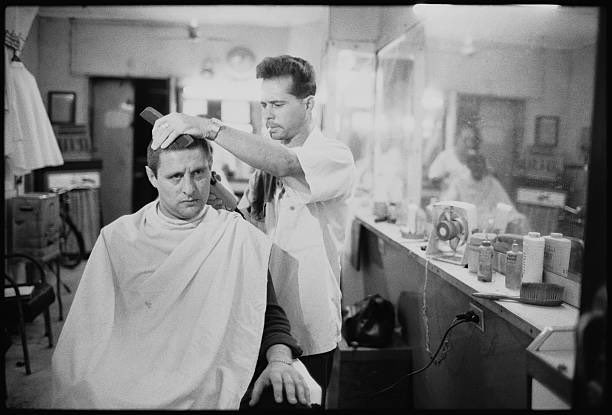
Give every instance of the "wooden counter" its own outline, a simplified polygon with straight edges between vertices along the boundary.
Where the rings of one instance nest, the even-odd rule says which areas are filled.
[[[412,368],[417,369],[427,365],[441,341],[444,333],[458,314],[468,312],[472,303],[483,310],[484,330],[471,323],[461,324],[452,330],[433,365],[413,378],[410,385],[397,386],[413,397],[413,409],[528,409],[530,402],[527,366],[527,347],[546,327],[574,327],[579,317],[579,309],[566,304],[556,307],[535,306],[511,301],[494,301],[472,297],[472,293],[478,291],[518,295],[518,291],[506,290],[503,274],[494,273],[492,283],[481,282],[463,266],[425,257],[425,240],[410,240],[402,237],[398,226],[385,222],[375,222],[373,215],[359,209],[355,214],[351,245],[358,255],[348,255],[344,260],[342,271],[342,285],[343,305],[349,305],[368,295],[378,293],[393,303],[403,321],[406,345],[412,350]],[[359,266],[348,259],[352,258],[360,258]],[[355,232],[361,237],[355,240]]]

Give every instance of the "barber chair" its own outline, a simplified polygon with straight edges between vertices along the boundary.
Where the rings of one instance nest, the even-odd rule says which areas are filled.
[[[6,255],[6,259],[15,258],[24,259],[34,264],[38,271],[36,278],[29,276],[26,284],[18,284],[12,277],[5,273],[4,278],[5,284],[3,284],[4,292],[1,303],[2,319],[2,325],[10,330],[17,328],[21,338],[26,374],[31,374],[30,362],[28,349],[25,323],[30,323],[40,314],[44,314],[45,326],[45,334],[48,338],[50,348],[53,347],[53,338],[49,308],[55,300],[55,293],[52,286],[47,283],[45,277],[45,271],[41,263],[29,255],[21,254]]]

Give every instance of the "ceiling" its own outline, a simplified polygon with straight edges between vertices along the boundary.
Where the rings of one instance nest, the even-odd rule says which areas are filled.
[[[270,27],[284,27],[311,23],[328,18],[329,6],[277,6],[273,5],[257,6],[240,5],[206,6],[180,5],[178,6],[75,6],[39,7],[38,15],[46,17],[70,17],[84,19],[127,20],[165,23],[182,25],[195,24],[225,24],[248,25]]]
[[[424,22],[429,34],[440,39],[451,40],[470,38],[476,41],[480,39],[495,42],[530,45],[539,45],[554,48],[573,48],[594,44],[596,40],[598,11],[596,7],[544,7],[480,5],[417,4],[414,9],[415,15]],[[307,24],[328,19],[330,6],[320,5],[313,6],[297,5],[284,6],[272,5],[213,5],[203,6],[180,5],[176,6],[59,6],[39,8],[39,16],[87,19],[125,20],[174,25],[203,25],[210,24],[245,25],[269,27],[286,27]],[[368,13],[372,13],[372,7],[368,7]]]
[[[439,4],[421,4],[416,6],[414,12],[419,19],[424,22],[427,32],[434,37],[447,40],[455,40],[468,38],[500,43],[550,47],[550,48],[571,49],[594,44],[597,36],[598,12],[597,7],[511,6],[487,5],[468,5],[462,6]]]

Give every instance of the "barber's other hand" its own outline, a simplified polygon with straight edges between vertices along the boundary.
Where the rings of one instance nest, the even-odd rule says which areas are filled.
[[[271,385],[273,389],[274,398],[277,403],[283,403],[283,391],[284,389],[287,400],[290,404],[295,404],[299,401],[301,404],[310,405],[310,392],[305,380],[301,374],[291,365],[284,363],[271,361],[268,364],[255,383],[253,389],[249,403],[250,406],[254,406],[258,401],[265,387]]]
[[[204,118],[175,112],[164,116],[155,121],[152,131],[152,142],[151,147],[154,150],[160,147],[165,148],[169,145],[179,136],[183,134],[188,134],[196,138],[205,138],[206,124],[207,120]]]
[[[211,206],[217,210],[222,209],[229,210],[227,206],[224,203],[223,199],[222,199],[218,197],[212,192],[210,192],[208,197],[207,204]]]

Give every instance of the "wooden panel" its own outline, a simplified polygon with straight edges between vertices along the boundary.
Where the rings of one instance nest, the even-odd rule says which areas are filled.
[[[501,317],[484,308],[485,332],[481,332],[474,324],[466,323],[453,329],[434,364],[411,380],[414,409],[527,409],[526,348],[532,340],[530,336]],[[365,296],[377,292],[388,296],[397,309],[400,292],[405,291],[403,306],[400,312],[408,323],[407,339],[412,351],[412,371],[424,367],[430,360],[446,330],[456,315],[469,310],[470,297],[431,271],[425,272],[425,268],[400,248],[385,241],[382,251],[378,247],[378,236],[368,229],[363,229],[365,239],[369,258],[363,270]],[[372,263],[372,251],[376,247],[382,267]],[[406,393],[410,393],[407,384],[397,386]],[[346,373],[342,376],[363,376],[368,374],[355,372],[351,375]],[[345,384],[341,389],[341,395],[349,385]],[[353,380],[352,387],[359,388],[358,384]],[[423,304],[423,289],[427,295]]]

